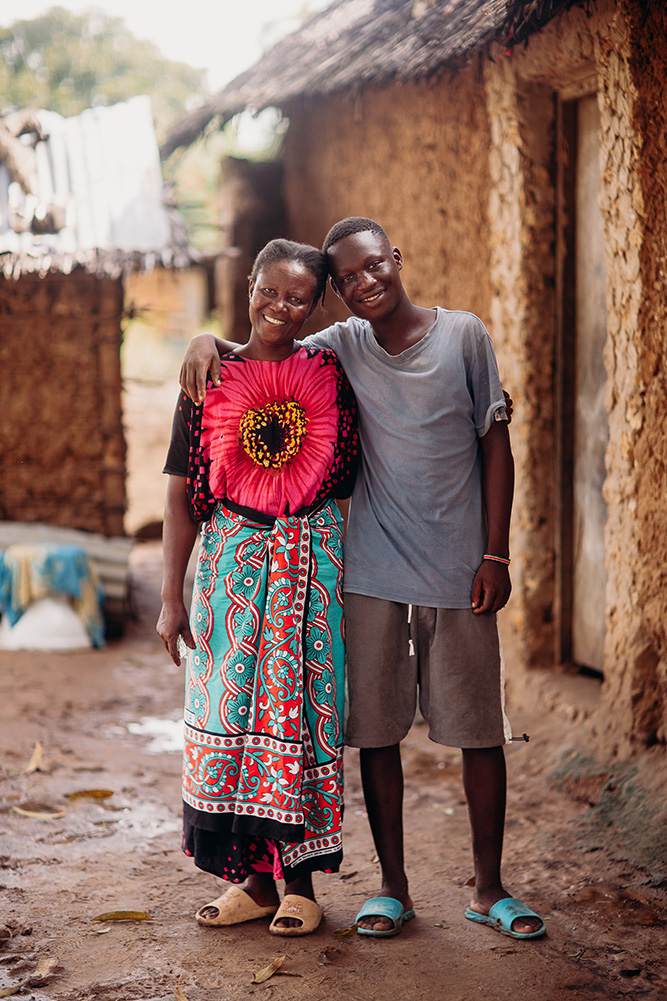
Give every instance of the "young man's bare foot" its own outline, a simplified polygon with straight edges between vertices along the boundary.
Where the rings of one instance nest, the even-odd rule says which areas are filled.
[[[385,882],[376,896],[392,898],[398,900],[402,905],[405,911],[412,909],[413,903],[408,891],[407,883],[399,885],[393,885],[389,882]],[[358,922],[359,928],[377,932],[390,931],[394,927],[394,923],[388,918],[384,916],[371,914],[363,916]]]
[[[470,906],[470,910],[488,916],[492,906],[499,901],[512,896],[503,889],[500,893],[483,894],[475,895],[471,901]],[[512,932],[518,935],[528,935],[538,931],[544,926],[542,921],[539,917],[525,916],[516,917],[511,923],[510,927]]]

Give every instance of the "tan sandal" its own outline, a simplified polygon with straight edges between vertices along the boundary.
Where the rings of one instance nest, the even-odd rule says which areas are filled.
[[[277,904],[263,907],[256,903],[249,894],[238,886],[232,886],[223,895],[200,908],[195,915],[196,920],[200,925],[208,927],[219,927],[233,925],[273,915],[277,909]],[[215,917],[204,916],[202,912],[207,908],[215,908],[218,912]]]
[[[273,919],[269,928],[270,932],[275,935],[288,937],[303,936],[314,932],[320,924],[323,914],[323,908],[313,900],[296,894],[288,894],[284,898]],[[278,926],[276,922],[282,918],[289,918],[301,921],[301,925],[297,927]]]

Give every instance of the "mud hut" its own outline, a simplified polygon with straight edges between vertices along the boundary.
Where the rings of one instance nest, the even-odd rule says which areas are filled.
[[[667,735],[667,468],[665,338],[667,303],[667,109],[663,92],[667,65],[667,14],[664,5],[637,0],[527,0],[337,0],[175,127],[163,150],[164,155],[245,108],[279,107],[289,122],[282,151],[283,191],[289,236],[318,243],[334,220],[353,213],[377,217],[406,255],[405,283],[416,302],[473,310],[485,320],[496,345],[503,379],[517,402],[512,441],[519,472],[512,534],[514,595],[502,623],[513,660],[508,666],[510,684],[534,686],[544,704],[556,706],[583,720],[607,757],[664,751]]]
[[[125,505],[125,442],[122,425],[120,360],[125,276],[135,269],[184,267],[193,261],[181,220],[166,204],[149,98],[137,97],[119,105],[88,110],[67,120],[52,112],[17,112],[0,120],[0,395],[5,413],[0,430],[0,519],[5,522],[36,522],[111,536],[122,536]]]

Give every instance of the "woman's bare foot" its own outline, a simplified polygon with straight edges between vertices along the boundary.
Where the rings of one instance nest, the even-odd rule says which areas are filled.
[[[315,897],[312,882],[312,875],[308,875],[285,883],[285,895],[292,894],[308,898],[309,899],[315,901]],[[275,922],[276,926],[288,928],[301,926],[302,922],[296,918],[281,917]]]
[[[275,883],[270,873],[256,873],[249,876],[242,888],[258,906],[263,907],[278,906],[280,902]],[[203,919],[214,920],[217,916],[217,908],[210,906],[205,906],[198,912]]]

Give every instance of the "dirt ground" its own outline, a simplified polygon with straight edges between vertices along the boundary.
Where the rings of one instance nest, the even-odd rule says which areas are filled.
[[[379,875],[361,795],[356,752],[347,752],[346,769],[345,860],[340,874],[316,877],[316,889],[326,915],[317,933],[304,939],[281,940],[268,935],[268,919],[232,929],[202,929],[192,920],[196,909],[219,893],[223,883],[199,871],[180,852],[180,741],[183,677],[165,653],[153,629],[159,607],[160,543],[137,544],[132,559],[134,614],[123,637],[102,650],[71,653],[0,652],[0,902],[0,996],[32,975],[42,960],[53,960],[52,970],[36,987],[29,982],[20,996],[48,1001],[231,1001],[251,997],[281,1001],[478,1001],[621,998],[666,999],[664,963],[667,910],[664,856],[638,855],[623,845],[614,814],[596,809],[606,774],[563,785],[555,780],[561,763],[586,752],[577,715],[526,709],[517,690],[508,706],[515,734],[530,733],[531,740],[508,746],[509,794],[504,874],[507,887],[543,914],[549,934],[537,942],[515,941],[464,920],[472,866],[459,752],[430,743],[423,724],[415,724],[405,743],[407,864],[417,916],[396,939],[377,940],[336,936],[335,930],[349,928],[359,905],[379,888]],[[136,523],[152,518],[155,505],[137,485],[147,470],[147,453],[131,448],[134,493],[145,506],[145,515],[134,513]],[[99,915],[120,910],[146,912],[153,920],[98,921]],[[282,972],[254,985],[252,976],[282,955]],[[156,443],[158,469],[164,453],[157,420]],[[89,790],[103,791],[104,797],[72,795]],[[174,400],[168,391],[161,394],[170,413]],[[43,751],[40,765],[33,755],[38,741]]]

